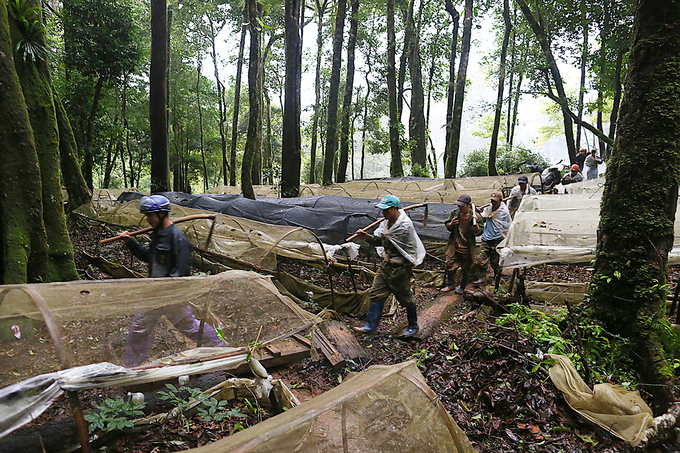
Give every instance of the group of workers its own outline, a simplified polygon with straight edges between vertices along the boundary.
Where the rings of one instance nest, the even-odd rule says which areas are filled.
[[[452,291],[461,295],[465,290],[475,265],[476,237],[481,235],[481,248],[477,261],[476,280],[473,284],[483,284],[486,280],[486,267],[490,264],[496,282],[501,276],[500,257],[496,248],[507,234],[513,217],[524,196],[537,193],[528,183],[528,178],[522,175],[505,200],[499,192],[493,192],[485,206],[476,207],[468,194],[460,195],[445,224],[449,234],[446,250],[444,292]],[[370,303],[365,325],[353,328],[359,333],[370,334],[376,333],[383,311],[384,304],[391,293],[406,310],[407,326],[401,336],[408,337],[415,335],[419,329],[416,306],[410,284],[414,267],[423,262],[426,252],[411,220],[401,207],[399,198],[388,194],[375,206],[382,211],[384,220],[372,235],[362,229],[357,230],[356,237],[376,247],[383,260],[376,273],[370,291]],[[126,231],[120,235],[131,252],[139,259],[149,263],[149,277],[177,277],[190,275],[191,263],[190,245],[183,233],[167,216],[171,209],[169,199],[160,195],[151,195],[140,200],[140,211],[153,229],[149,246],[141,244]],[[139,365],[148,359],[151,337],[161,316],[165,316],[179,331],[199,344],[206,346],[223,346],[224,342],[218,337],[214,328],[205,322],[202,329],[189,304],[175,304],[134,315],[126,343],[125,365],[129,367]],[[456,271],[460,271],[460,280],[457,288],[454,282]],[[576,164],[572,168],[571,175],[575,172],[583,179]]]
[[[576,158],[577,163],[572,165],[568,174],[562,177],[562,184],[567,184],[584,181],[583,172],[587,167],[586,178],[587,180],[596,179],[599,175],[598,166],[604,162],[603,159],[596,155],[597,151],[593,148],[589,154],[587,148],[581,148]]]

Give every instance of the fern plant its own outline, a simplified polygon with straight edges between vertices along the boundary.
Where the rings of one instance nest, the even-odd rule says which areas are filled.
[[[15,50],[18,58],[22,59],[25,62],[33,63],[46,60],[48,55],[48,50],[44,43],[45,28],[40,20],[41,14],[41,8],[28,5],[28,0],[13,0],[9,9],[12,18],[17,24],[23,38],[17,42]]]

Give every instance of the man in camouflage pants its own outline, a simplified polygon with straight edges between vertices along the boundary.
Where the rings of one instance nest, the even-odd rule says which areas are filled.
[[[357,231],[357,237],[366,240],[369,244],[383,248],[383,253],[379,252],[384,259],[376,273],[370,292],[371,300],[367,317],[366,324],[362,327],[354,327],[357,332],[368,334],[374,334],[377,330],[383,310],[384,303],[390,294],[394,294],[395,298],[407,311],[408,325],[401,336],[413,336],[419,329],[417,321],[417,309],[413,299],[410,282],[413,272],[413,267],[421,263],[425,254],[425,250],[410,219],[400,207],[400,200],[395,195],[387,195],[375,206],[382,210],[385,220],[372,236],[361,229]]]

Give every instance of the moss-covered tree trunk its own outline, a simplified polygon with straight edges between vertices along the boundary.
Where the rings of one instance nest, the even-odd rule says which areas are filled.
[[[91,200],[92,195],[83,176],[80,163],[77,157],[77,146],[74,134],[64,106],[58,94],[53,90],[54,102],[59,135],[59,145],[61,169],[63,181],[68,194],[69,201],[67,205],[69,212]]]
[[[32,126],[39,163],[43,205],[43,217],[47,235],[49,259],[48,264],[48,281],[63,281],[79,279],[74,262],[73,249],[66,224],[61,187],[59,133],[51,79],[47,61],[38,59],[34,63],[31,59],[17,58],[15,64]],[[23,36],[15,20],[9,24],[15,50],[16,44],[27,37]],[[47,45],[42,35],[34,40],[41,45]],[[26,3],[33,7],[39,7],[40,3],[35,0]],[[35,20],[42,19],[37,13],[30,17]]]
[[[664,334],[670,329],[665,316],[667,273],[667,256],[673,245],[674,227],[680,172],[680,43],[680,1],[640,0],[637,4],[634,33],[624,94],[620,112],[619,132],[607,170],[607,183],[604,190],[598,234],[597,254],[590,295],[589,313],[604,324],[607,329],[632,341],[631,357],[643,382],[662,385],[647,387],[655,396],[654,408],[658,412],[666,409],[672,396],[673,375],[664,348]]]
[[[45,280],[47,276],[47,240],[43,221],[42,198],[38,160],[33,133],[19,79],[15,68],[12,43],[10,37],[8,13],[6,0],[0,0],[0,158],[2,162],[0,169],[0,283],[6,284]]]

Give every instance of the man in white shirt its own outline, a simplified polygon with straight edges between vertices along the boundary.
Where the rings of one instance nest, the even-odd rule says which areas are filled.
[[[481,251],[478,258],[478,263],[480,267],[480,279],[474,284],[485,284],[486,268],[488,262],[494,271],[494,280],[499,280],[502,270],[499,263],[500,257],[496,248],[507,234],[512,221],[508,208],[503,201],[500,193],[495,192],[490,195],[490,204],[481,212],[481,216],[485,219],[484,226],[484,231],[482,235]]]
[[[524,175],[518,176],[518,185],[514,187],[511,191],[510,196],[506,199],[508,202],[508,207],[511,217],[514,218],[515,213],[520,205],[524,195],[534,195],[538,192],[528,184],[528,177]]]

